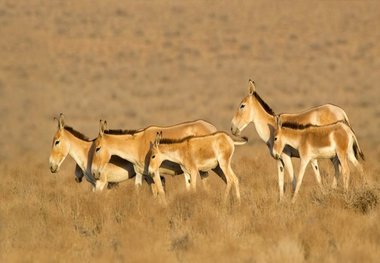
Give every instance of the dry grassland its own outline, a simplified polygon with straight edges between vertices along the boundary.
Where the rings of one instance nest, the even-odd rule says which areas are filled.
[[[377,262],[380,257],[380,178],[380,117],[379,91],[380,75],[380,32],[376,26],[380,21],[380,4],[376,1],[190,1],[98,1],[2,0],[0,8],[0,262],[216,262]],[[333,172],[330,162],[321,161],[321,170],[326,193],[321,193],[308,167],[297,203],[290,205],[290,185],[288,181],[285,202],[278,203],[277,174],[275,162],[251,125],[243,132],[251,139],[247,145],[237,147],[232,165],[240,180],[242,204],[237,206],[234,199],[226,206],[220,201],[225,185],[215,174],[210,174],[210,192],[203,191],[200,184],[196,194],[186,194],[183,177],[167,177],[166,182],[169,205],[166,209],[159,206],[145,184],[137,194],[133,181],[122,183],[117,188],[93,194],[87,182],[76,183],[73,176],[74,162],[69,157],[57,175],[50,174],[47,161],[56,124],[51,118],[61,112],[65,113],[67,123],[92,138],[97,135],[99,119],[107,119],[110,128],[141,128],[151,124],[168,125],[192,119],[202,118],[212,122],[220,129],[228,131],[234,111],[245,94],[248,78],[255,78],[259,95],[277,112],[293,112],[328,102],[339,105],[346,110],[367,159],[364,165],[369,183],[365,186],[352,168],[350,191],[346,194],[340,189],[330,190]],[[295,159],[296,172],[299,162]]]

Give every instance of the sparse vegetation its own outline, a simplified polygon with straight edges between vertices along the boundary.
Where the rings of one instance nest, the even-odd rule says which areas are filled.
[[[247,167],[255,167],[248,158],[235,159],[236,172],[241,178],[242,203],[239,207],[233,199],[226,207],[222,201],[224,185],[214,173],[210,174],[210,192],[200,189],[196,194],[186,193],[182,176],[167,178],[168,198],[169,204],[166,209],[160,206],[158,201],[152,198],[149,187],[145,185],[137,194],[133,182],[128,182],[99,194],[92,193],[86,182],[76,183],[70,170],[65,171],[56,176],[40,169],[31,170],[29,180],[22,180],[26,170],[7,170],[3,176],[0,190],[4,198],[0,204],[1,218],[1,257],[5,262],[19,259],[21,254],[34,261],[55,259],[59,261],[74,260],[80,258],[85,261],[117,261],[162,260],[171,262],[204,260],[211,261],[232,259],[240,261],[280,262],[332,262],[365,258],[367,262],[374,261],[379,255],[377,248],[380,231],[377,222],[379,211],[377,204],[379,189],[363,187],[359,180],[355,180],[350,191],[346,195],[341,189],[333,190],[326,186],[326,193],[321,192],[314,181],[312,172],[306,176],[300,199],[296,204],[291,205],[289,191],[283,204],[277,202],[278,194],[274,169],[264,167],[247,171]],[[331,181],[332,176],[323,179]]]
[[[379,70],[378,65],[380,34],[375,27],[380,16],[379,1],[304,1],[294,2],[258,0],[252,1],[122,1],[116,0],[98,1],[5,0],[0,3],[0,173],[0,262],[282,262],[377,262],[380,257],[379,199],[380,195],[380,136]],[[343,193],[340,180],[337,191],[330,188],[334,171],[329,162],[320,161],[325,192],[320,191],[311,170],[307,169],[297,203],[291,204],[290,182],[286,182],[285,203],[278,203],[277,173],[275,163],[252,127],[248,126],[244,132],[250,139],[247,145],[236,147],[232,165],[240,181],[241,205],[237,206],[234,198],[225,206],[222,201],[225,184],[210,172],[209,193],[199,186],[196,194],[185,193],[184,179],[180,176],[166,178],[168,205],[166,209],[158,205],[145,184],[137,194],[132,180],[102,193],[93,193],[85,180],[80,185],[74,181],[74,164],[72,160],[65,161],[58,175],[50,174],[47,161],[56,125],[52,118],[61,112],[65,113],[67,123],[93,139],[98,134],[98,119],[107,119],[110,128],[137,129],[153,124],[166,125],[202,118],[212,122],[218,129],[229,131],[233,112],[246,92],[248,78],[254,79],[262,97],[276,112],[291,112],[326,103],[336,103],[346,111],[367,159],[364,165],[367,177],[366,186],[352,168],[349,192]]]

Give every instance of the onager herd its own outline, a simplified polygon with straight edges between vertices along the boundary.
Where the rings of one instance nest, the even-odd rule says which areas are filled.
[[[336,188],[339,175],[343,174],[343,186],[346,191],[349,186],[349,161],[356,167],[364,179],[363,167],[359,162],[359,157],[364,160],[364,155],[349,122],[347,115],[342,108],[331,104],[326,104],[297,113],[284,113],[276,115],[258,94],[254,82],[249,79],[248,95],[243,98],[231,122],[231,135],[218,130],[215,126],[205,120],[196,120],[165,127],[151,126],[138,130],[108,130],[106,121],[100,121],[99,136],[91,140],[71,127],[65,126],[63,113],[57,118],[58,128],[53,139],[49,161],[51,173],[56,173],[68,154],[76,161],[75,180],[81,183],[83,176],[92,186],[94,191],[101,191],[106,187],[134,178],[136,186],[142,185],[143,178],[151,187],[154,196],[158,196],[163,205],[167,204],[165,196],[165,175],[183,175],[187,191],[196,191],[197,179],[199,176],[204,187],[208,188],[207,180],[209,170],[214,171],[226,184],[224,202],[228,200],[230,190],[233,185],[237,200],[240,204],[239,180],[231,166],[235,145],[244,145],[248,139],[239,136],[249,123],[253,123],[260,138],[266,143],[270,155],[276,159],[278,172],[279,200],[283,201],[284,191],[284,175],[286,170],[292,183],[293,197],[291,202],[295,202],[301,186],[306,166],[310,163],[314,172],[316,180],[322,189],[318,159],[330,159],[334,166],[335,174],[331,187]],[[295,177],[291,158],[300,158],[299,176]]]

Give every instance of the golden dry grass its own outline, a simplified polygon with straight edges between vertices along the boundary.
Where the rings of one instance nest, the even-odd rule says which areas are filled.
[[[376,262],[380,255],[379,199],[380,119],[379,89],[380,77],[380,31],[375,29],[380,17],[380,4],[376,1],[291,1],[196,1],[188,2],[96,1],[0,0],[0,154],[0,262],[98,261],[137,262],[157,260],[171,262],[215,261],[278,262]],[[215,124],[219,129],[228,131],[233,112],[245,94],[249,77],[255,79],[259,93],[276,112],[292,112],[329,102],[345,108],[367,158],[365,165],[369,185],[363,185],[357,173],[353,170],[349,194],[329,189],[334,171],[328,161],[322,161],[321,166],[326,194],[320,192],[311,171],[307,170],[297,203],[291,206],[288,184],[285,203],[278,204],[276,165],[251,125],[244,132],[250,139],[249,143],[236,149],[233,166],[241,182],[242,205],[238,207],[233,200],[226,206],[220,201],[224,185],[214,174],[209,175],[211,192],[185,193],[183,177],[167,178],[168,209],[161,208],[152,198],[147,185],[137,194],[132,181],[121,184],[118,188],[94,195],[85,181],[78,185],[73,178],[74,162],[67,159],[58,175],[50,175],[47,162],[51,141],[56,125],[51,118],[61,112],[65,113],[67,123],[91,137],[96,137],[99,119],[107,119],[110,128],[140,128],[152,124],[167,125],[193,119],[203,118]]]
[[[31,170],[3,168],[3,178],[0,191],[4,197],[0,205],[1,213],[1,261],[18,261],[23,258],[33,261],[75,261],[79,259],[86,261],[150,261],[155,260],[171,262],[182,261],[224,261],[291,262],[375,262],[380,255],[378,250],[380,231],[378,224],[378,203],[379,188],[371,186],[364,187],[358,178],[354,177],[349,194],[327,189],[325,194],[321,193],[311,175],[306,179],[300,198],[294,206],[288,200],[280,205],[277,201],[278,195],[273,171],[260,164],[259,160],[242,158],[235,161],[235,170],[241,179],[242,204],[239,208],[233,200],[227,206],[222,203],[223,182],[211,173],[209,183],[212,189],[209,193],[202,190],[195,194],[185,193],[183,178],[167,178],[169,205],[167,209],[161,207],[152,198],[148,187],[144,186],[137,195],[132,181],[122,184],[117,188],[98,194],[92,193],[86,183],[76,184],[70,172],[65,172],[58,175],[49,175],[43,168],[35,168]],[[325,181],[331,182],[331,177],[324,177]]]

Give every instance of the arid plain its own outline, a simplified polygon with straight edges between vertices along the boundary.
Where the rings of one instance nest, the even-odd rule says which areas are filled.
[[[2,0],[0,4],[0,241],[0,262],[65,262],[69,261],[160,262],[326,262],[375,262],[380,256],[380,178],[380,73],[380,3],[376,1],[155,1],[58,1],[42,0],[20,1]],[[57,125],[53,118],[63,111],[67,124],[93,138],[98,135],[98,119],[106,119],[110,128],[138,129],[152,124],[167,125],[200,118],[212,122],[218,129],[228,131],[234,112],[247,91],[249,77],[255,80],[258,93],[277,112],[297,112],[316,105],[331,103],[341,106],[347,113],[366,157],[364,164],[368,185],[364,185],[356,171],[352,169],[349,193],[343,194],[340,180],[338,190],[330,189],[334,167],[327,161],[321,161],[322,178],[326,193],[321,193],[309,167],[306,172],[299,199],[293,206],[290,202],[291,193],[288,177],[285,202],[278,203],[277,171],[275,162],[251,125],[242,133],[250,138],[247,145],[237,146],[233,161],[233,167],[240,180],[242,203],[239,207],[234,201],[224,206],[220,198],[225,184],[214,174],[210,174],[210,192],[186,193],[182,177],[166,177],[168,208],[163,208],[153,198],[146,184],[137,194],[132,180],[120,184],[118,188],[94,194],[87,182],[76,183],[74,179],[74,162],[69,156],[58,174],[50,174],[48,161],[52,140]],[[297,171],[299,161],[293,160]]]

